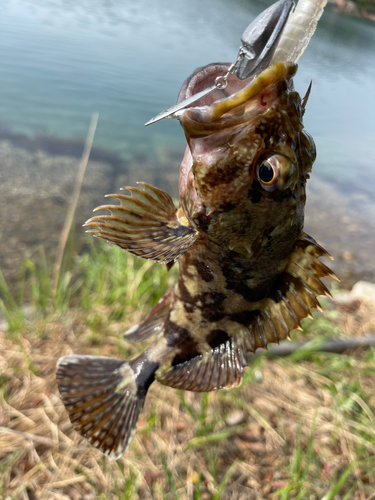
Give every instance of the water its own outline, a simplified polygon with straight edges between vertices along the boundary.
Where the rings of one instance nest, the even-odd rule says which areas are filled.
[[[144,129],[143,124],[154,115],[173,104],[183,81],[196,67],[214,61],[233,61],[237,53],[242,32],[253,18],[272,2],[267,1],[223,0],[139,0],[132,2],[124,0],[2,0],[0,20],[0,124],[29,136],[44,132],[62,138],[85,137],[92,112],[99,111],[100,115],[95,144],[117,153],[127,160],[140,152],[152,158],[160,156],[165,148],[183,150],[185,142],[180,125],[171,119]],[[296,80],[296,87],[302,95],[312,78],[313,86],[304,124],[316,140],[319,156],[315,170],[333,182],[368,190],[375,179],[375,151],[372,144],[375,133],[375,23],[335,13],[334,7],[328,7],[308,48],[300,61],[300,67]]]
[[[33,253],[42,244],[49,256],[54,254],[75,180],[78,162],[92,113],[98,111],[100,115],[94,145],[75,217],[77,238],[84,234],[81,225],[90,216],[93,208],[103,202],[103,195],[142,179],[166,189],[173,195],[177,195],[178,169],[186,142],[177,120],[166,120],[146,128],[142,124],[174,103],[182,83],[196,67],[215,61],[235,61],[243,30],[273,0],[136,0],[1,0],[0,21],[0,267],[8,283],[16,282],[24,253]],[[373,195],[375,176],[375,119],[375,23],[339,14],[329,5],[308,48],[300,60],[300,68],[295,79],[295,87],[303,96],[312,78],[313,86],[305,117],[305,125],[316,141],[318,157],[308,189],[305,228],[336,257],[333,268],[349,284],[360,278],[375,281],[375,199]],[[11,143],[1,140],[11,138]]]

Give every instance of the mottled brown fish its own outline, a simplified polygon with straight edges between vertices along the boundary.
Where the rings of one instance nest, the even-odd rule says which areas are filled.
[[[294,91],[292,79],[298,69],[294,63],[282,61],[265,68],[258,76],[242,81],[230,73],[227,88],[214,90],[181,112],[179,116],[188,144],[180,169],[180,204],[176,209],[168,193],[142,182],[139,187],[126,187],[130,195],[111,195],[121,203],[104,206],[111,214],[95,216],[87,223],[95,234],[139,257],[167,263],[179,260],[179,276],[175,287],[167,293],[141,323],[131,328],[125,335],[128,340],[143,341],[158,332],[156,339],[147,350],[130,362],[104,357],[70,355],[60,358],[57,369],[58,387],[74,427],[94,446],[112,458],[118,458],[127,448],[135,432],[149,386],[155,380],[171,387],[194,391],[208,391],[240,385],[248,356],[258,348],[288,338],[291,330],[299,327],[301,319],[310,316],[310,308],[319,308],[317,296],[330,293],[319,278],[335,275],[318,259],[329,254],[303,231],[306,182],[315,159],[314,141],[303,129],[302,119],[306,102]],[[227,72],[228,64],[212,64],[196,70],[185,82],[178,97],[181,101],[214,84],[216,77]]]

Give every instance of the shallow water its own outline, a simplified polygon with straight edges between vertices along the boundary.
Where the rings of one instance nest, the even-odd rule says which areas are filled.
[[[165,149],[183,150],[185,141],[178,123],[171,119],[144,129],[143,124],[151,117],[174,103],[181,84],[194,68],[216,60],[233,61],[237,53],[240,37],[249,22],[271,2],[262,1],[188,0],[140,0],[133,2],[122,0],[3,0],[0,21],[0,124],[30,136],[41,132],[60,137],[85,137],[92,111],[100,111],[100,118],[94,145],[119,153],[122,158],[129,159],[141,153],[153,158],[162,156]],[[375,121],[373,117],[375,106],[375,23],[336,13],[332,7],[327,7],[311,43],[301,60],[296,82],[297,89],[303,94],[312,78],[313,89],[304,123],[317,142],[319,157],[315,170],[330,177],[331,182],[355,184],[359,189],[368,189],[375,179],[375,153],[372,142],[375,135]]]

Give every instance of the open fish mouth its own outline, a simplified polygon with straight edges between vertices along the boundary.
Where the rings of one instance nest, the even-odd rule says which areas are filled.
[[[203,108],[209,105],[209,110],[199,110],[204,116],[203,121],[213,121],[218,119],[223,115],[237,108],[261,92],[265,88],[281,78],[285,78],[288,68],[279,68],[278,71],[267,72],[276,51],[294,4],[293,0],[280,0],[264,11],[248,26],[241,38],[242,45],[239,50],[237,58],[233,64],[213,63],[198,69],[185,81],[179,94],[177,104],[186,102],[186,107],[174,115],[178,117],[183,115],[186,108]],[[267,75],[262,76],[265,70]]]
[[[296,64],[280,62],[265,69],[258,75],[245,80],[240,80],[234,75],[228,75],[227,86],[223,89],[216,89],[200,99],[191,106],[180,112],[180,120],[188,138],[194,138],[209,135],[217,131],[240,126],[246,123],[250,126],[253,119],[263,113],[265,109],[270,108],[279,98],[278,83],[289,79],[295,75],[297,68]],[[179,99],[196,94],[203,87],[207,86],[219,76],[229,65],[217,63],[198,69],[185,83],[181,90]]]

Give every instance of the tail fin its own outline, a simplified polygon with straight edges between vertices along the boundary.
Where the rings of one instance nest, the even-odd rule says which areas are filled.
[[[153,372],[148,377],[143,375],[142,380],[137,381],[137,376],[130,363],[108,357],[75,355],[70,355],[60,358],[57,365],[56,374],[59,391],[74,428],[94,446],[111,459],[118,459],[127,449],[135,433],[143,406],[147,390],[153,379]]]

